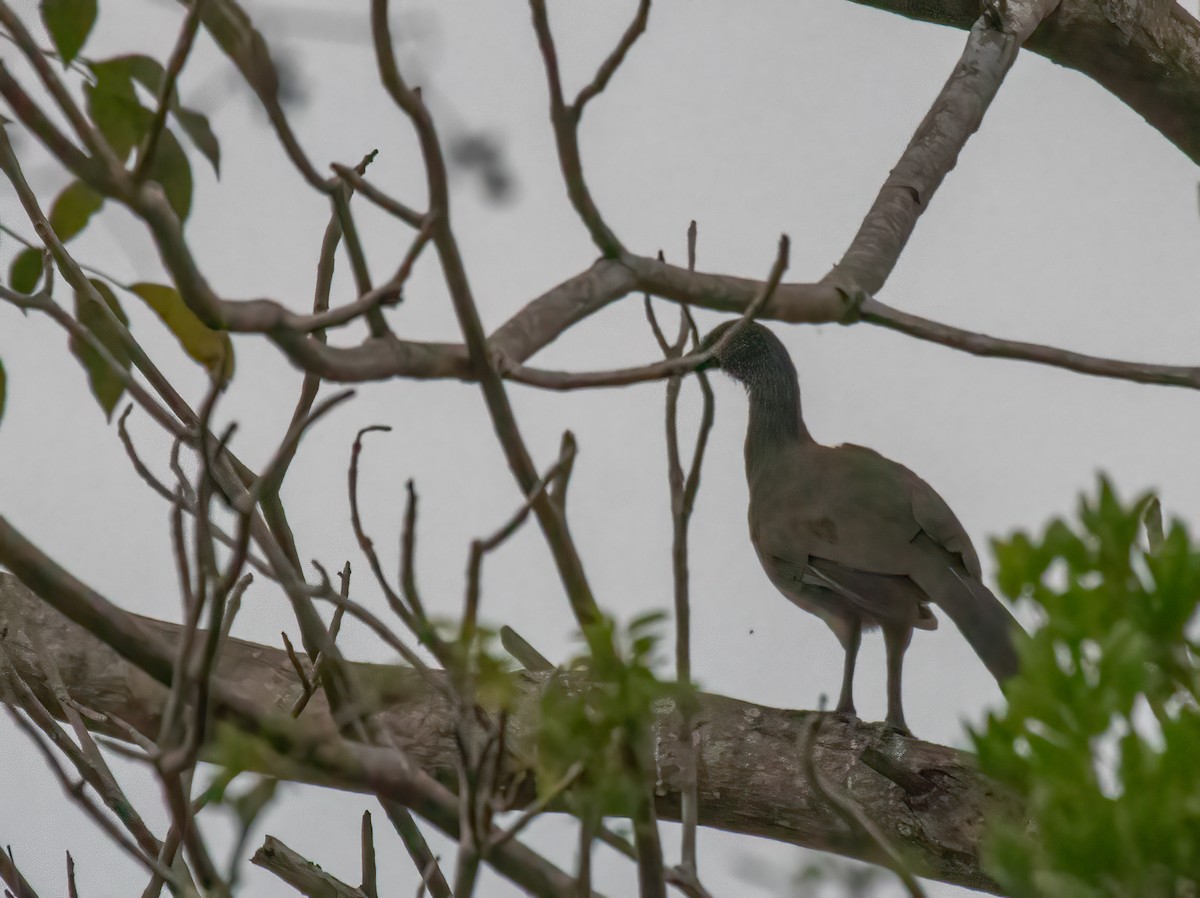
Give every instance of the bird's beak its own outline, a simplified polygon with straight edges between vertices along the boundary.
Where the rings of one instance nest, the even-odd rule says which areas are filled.
[[[720,367],[719,361],[714,357],[709,357],[709,358],[697,365],[694,370],[698,372],[721,368]]]

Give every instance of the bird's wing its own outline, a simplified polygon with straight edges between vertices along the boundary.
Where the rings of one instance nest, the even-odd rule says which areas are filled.
[[[982,579],[981,565],[977,554],[964,528],[946,502],[929,484],[908,468],[882,456],[869,448],[848,444],[843,449],[871,455],[893,468],[898,478],[907,488],[913,520],[934,544],[957,556],[968,574],[978,580]]]
[[[820,591],[831,593],[834,600],[849,603],[858,616],[868,623],[900,623],[930,630],[938,628],[937,620],[928,606],[925,595],[908,576],[868,573],[825,559],[810,557],[807,563],[800,564],[774,557],[764,560],[776,585],[787,582],[795,585],[785,591],[790,595],[802,592],[807,594],[799,598],[802,604],[820,605]]]

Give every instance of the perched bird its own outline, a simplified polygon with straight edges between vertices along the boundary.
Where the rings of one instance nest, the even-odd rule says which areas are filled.
[[[814,441],[802,418],[797,372],[783,343],[767,328],[755,322],[744,323],[726,340],[721,339],[740,322],[727,322],[714,329],[701,344],[714,356],[700,367],[717,367],[746,387],[749,399],[749,419],[745,447],[751,541],[770,580],[791,602],[823,619],[840,640],[846,654],[837,711],[854,714],[853,675],[863,629],[878,626],[883,630],[887,655],[887,723],[907,733],[901,700],[901,665],[914,628],[934,630],[938,623],[928,604],[935,604],[950,616],[992,674],[1001,682],[1018,670],[1012,635],[1021,629],[1009,612],[982,582],[979,559],[963,527],[942,498],[913,472],[869,449],[855,445],[825,446]]]

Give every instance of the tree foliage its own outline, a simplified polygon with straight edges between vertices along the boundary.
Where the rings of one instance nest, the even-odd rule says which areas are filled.
[[[1175,519],[1164,533],[1157,498],[1148,494],[1124,503],[1102,477],[1094,497],[1081,499],[1076,521],[1054,519],[1039,536],[1021,532],[994,543],[1002,591],[1036,610],[1041,623],[1021,648],[1021,674],[1006,687],[1008,705],[973,736],[983,770],[1014,789],[1024,799],[1027,818],[998,823],[991,839],[990,864],[996,878],[1011,896],[1175,898],[1195,894],[1200,879],[1200,675],[1197,609],[1200,605],[1200,550],[1183,522]]]

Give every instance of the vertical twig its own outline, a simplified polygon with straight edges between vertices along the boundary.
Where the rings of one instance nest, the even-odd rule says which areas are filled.
[[[695,729],[690,648],[690,622],[688,528],[698,489],[701,468],[714,416],[714,395],[703,372],[697,372],[703,396],[703,410],[690,469],[685,477],[680,454],[678,430],[678,402],[683,380],[683,374],[673,375],[666,384],[666,440],[672,527],[672,560],[676,638],[676,666],[680,697],[683,780],[681,791],[681,863],[675,873],[682,882],[689,883],[697,893],[705,893],[699,883],[696,844],[698,821],[698,778],[699,732]],[[685,306],[681,308],[678,335],[674,343],[667,343],[647,296],[645,304],[647,316],[659,344],[668,359],[682,357],[690,334],[694,343],[699,344],[698,333]],[[693,220],[687,230],[687,258],[689,271],[695,271],[697,227]]]
[[[360,888],[367,898],[378,898],[376,859],[375,853],[373,829],[371,816],[369,811],[364,811],[361,824],[361,859],[362,881]]]
[[[200,12],[205,0],[193,0],[166,68],[160,88],[155,112],[144,141],[140,148],[133,175],[135,183],[140,183],[145,179],[153,160],[158,142],[169,110],[175,99],[176,83],[194,43],[200,20]]]

